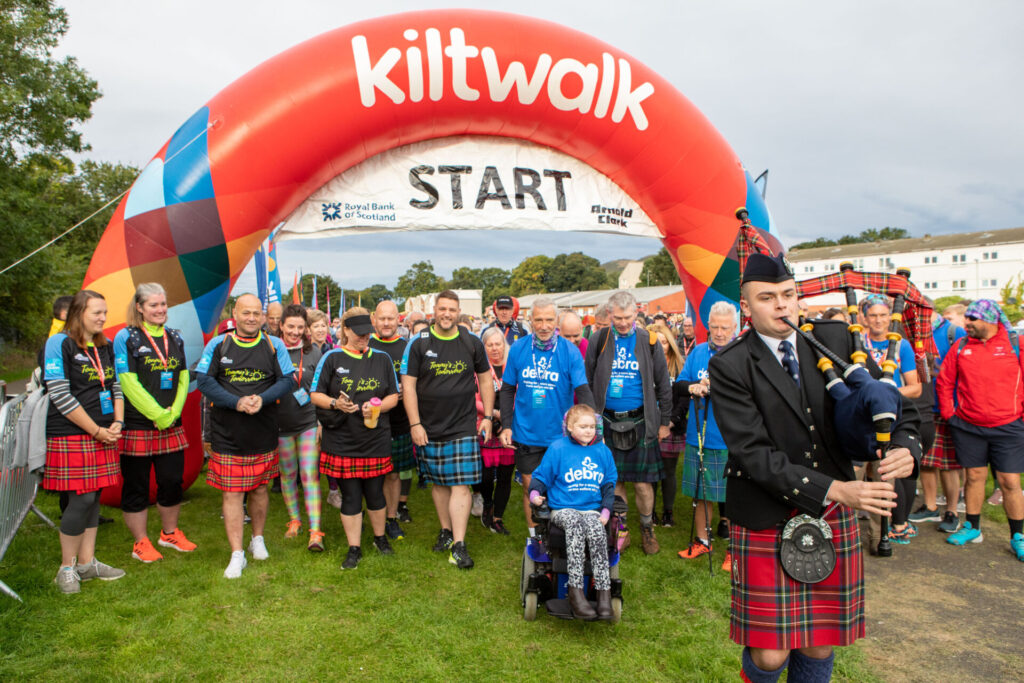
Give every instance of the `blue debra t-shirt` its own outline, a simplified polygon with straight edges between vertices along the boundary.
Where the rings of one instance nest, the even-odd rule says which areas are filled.
[[[900,343],[896,358],[897,368],[894,378],[897,387],[903,387],[902,373],[916,371],[916,363],[912,348],[908,340],[902,339]],[[867,338],[868,349],[876,363],[880,367],[887,351],[889,342],[887,340],[879,341],[874,341]]]
[[[605,404],[606,409],[618,412],[623,412],[633,410],[643,406],[643,396],[641,378],[635,351],[637,336],[635,331],[627,337],[615,337],[615,357],[613,362]]]
[[[726,445],[716,423],[710,400],[704,400],[701,412],[701,426],[697,425],[696,409],[690,408],[687,423],[686,440],[687,444],[695,447],[699,447],[698,436],[699,430],[703,429],[704,419],[706,415],[706,429],[704,439],[704,448],[722,450],[726,449]],[[683,368],[676,381],[691,384],[697,383],[708,376],[709,362],[714,353],[706,342],[696,346],[687,357]]]
[[[556,338],[554,348],[549,351],[538,350],[534,347],[532,334],[517,341],[510,349],[501,381],[516,388],[514,421],[511,426],[514,440],[521,444],[545,447],[562,436],[562,417],[574,403],[574,388],[587,384],[583,360],[575,346],[563,338]]]
[[[611,452],[602,441],[588,446],[582,446],[570,437],[564,436],[553,442],[545,453],[540,463],[533,473],[532,478],[544,485],[549,506],[554,510],[568,508],[584,511],[599,510],[602,506],[602,486],[610,486],[608,492],[609,502],[617,477],[617,472]]]

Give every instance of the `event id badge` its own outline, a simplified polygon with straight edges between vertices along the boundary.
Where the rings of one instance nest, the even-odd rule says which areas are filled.
[[[308,393],[305,388],[300,388],[293,392],[294,397],[300,407],[307,405],[310,401],[310,397]]]
[[[612,398],[621,398],[623,394],[624,384],[624,380],[621,378],[611,378],[609,392],[609,396]]]
[[[109,390],[102,390],[99,395],[101,411],[102,415],[109,415],[114,412],[114,408],[111,393]]]
[[[160,374],[160,390],[169,390],[173,388],[173,373],[169,371],[162,371]]]
[[[546,390],[542,388],[534,388],[532,391],[532,407],[535,409],[541,409],[545,408],[547,403],[546,396]]]

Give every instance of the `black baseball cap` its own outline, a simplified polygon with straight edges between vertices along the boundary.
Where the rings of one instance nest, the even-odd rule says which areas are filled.
[[[495,308],[505,308],[512,309],[515,307],[514,302],[512,297],[508,295],[502,295],[497,298],[495,304]]]
[[[344,321],[344,327],[359,336],[363,336],[372,333],[374,329],[369,315],[355,315]]]

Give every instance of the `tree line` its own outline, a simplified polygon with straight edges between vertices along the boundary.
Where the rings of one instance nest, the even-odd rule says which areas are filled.
[[[56,60],[51,53],[68,28],[67,13],[47,0],[23,1],[0,4],[0,212],[0,270],[54,238],[126,190],[139,172],[131,166],[85,161],[76,166],[69,156],[86,152],[89,148],[77,127],[90,117],[92,104],[101,96],[97,84],[71,56]],[[94,249],[115,208],[113,204],[72,233],[0,276],[0,366],[11,348],[35,349],[49,327],[52,302],[56,296],[73,293],[79,288]]]

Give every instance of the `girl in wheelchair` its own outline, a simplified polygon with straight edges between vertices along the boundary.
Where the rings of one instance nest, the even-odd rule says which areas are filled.
[[[597,418],[593,407],[581,404],[573,406],[566,414],[565,423],[568,434],[550,445],[534,472],[530,485],[530,502],[538,506],[547,501],[552,513],[551,520],[565,531],[568,574],[568,600],[575,618],[585,620],[612,619],[607,533],[604,527],[611,516],[617,472],[611,453],[603,442],[595,442]],[[589,547],[597,600],[596,612],[586,597],[583,584],[585,555],[585,546]]]

